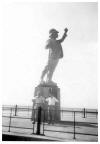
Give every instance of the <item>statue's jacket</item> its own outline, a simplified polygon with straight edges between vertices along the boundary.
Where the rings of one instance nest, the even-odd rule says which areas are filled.
[[[63,57],[63,52],[61,44],[59,40],[51,39],[50,38],[47,42],[46,47],[46,49],[49,49],[49,59],[59,59]]]
[[[68,34],[64,33],[61,39],[58,40],[51,38],[48,40],[47,41],[45,48],[48,49],[49,49],[49,59],[58,59],[63,58],[63,52],[61,44],[63,42],[67,35]]]

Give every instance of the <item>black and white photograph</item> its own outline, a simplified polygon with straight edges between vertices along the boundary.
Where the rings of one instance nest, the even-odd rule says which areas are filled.
[[[50,1],[14,0],[4,0],[2,3],[2,15],[3,13],[2,21],[3,25],[2,32],[3,30],[2,41],[3,45],[2,52],[2,60],[3,64],[2,71],[2,116],[2,141],[36,141],[41,142],[45,141],[56,142],[98,142],[98,89],[97,82],[98,38],[98,1]]]

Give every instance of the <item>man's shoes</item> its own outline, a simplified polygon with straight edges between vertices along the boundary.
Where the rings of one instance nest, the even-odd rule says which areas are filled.
[[[52,121],[52,125],[54,125],[54,121]]]
[[[32,124],[35,124],[35,121],[32,121]]]
[[[51,124],[51,121],[48,121],[48,124]]]
[[[50,124],[54,125],[54,121],[49,121],[48,124]]]

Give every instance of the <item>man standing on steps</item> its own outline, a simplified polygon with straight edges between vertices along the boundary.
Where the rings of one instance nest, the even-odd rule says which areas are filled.
[[[42,83],[45,76],[46,74],[47,76],[46,82],[49,83],[47,82],[52,82],[52,77],[55,69],[58,63],[60,58],[63,58],[63,52],[61,44],[63,42],[67,35],[68,30],[66,27],[64,30],[64,33],[61,39],[57,40],[58,36],[58,32],[59,33],[56,29],[51,29],[49,32],[50,36],[49,34],[50,39],[48,40],[45,48],[48,49],[49,49],[49,55],[47,64],[44,69],[41,76],[41,83]]]

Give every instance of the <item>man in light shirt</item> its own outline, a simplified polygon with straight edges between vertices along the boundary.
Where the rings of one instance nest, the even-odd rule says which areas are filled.
[[[48,103],[48,117],[49,123],[52,123],[53,125],[55,118],[55,108],[56,102],[60,102],[53,96],[54,95],[50,93],[50,95],[46,100]]]

